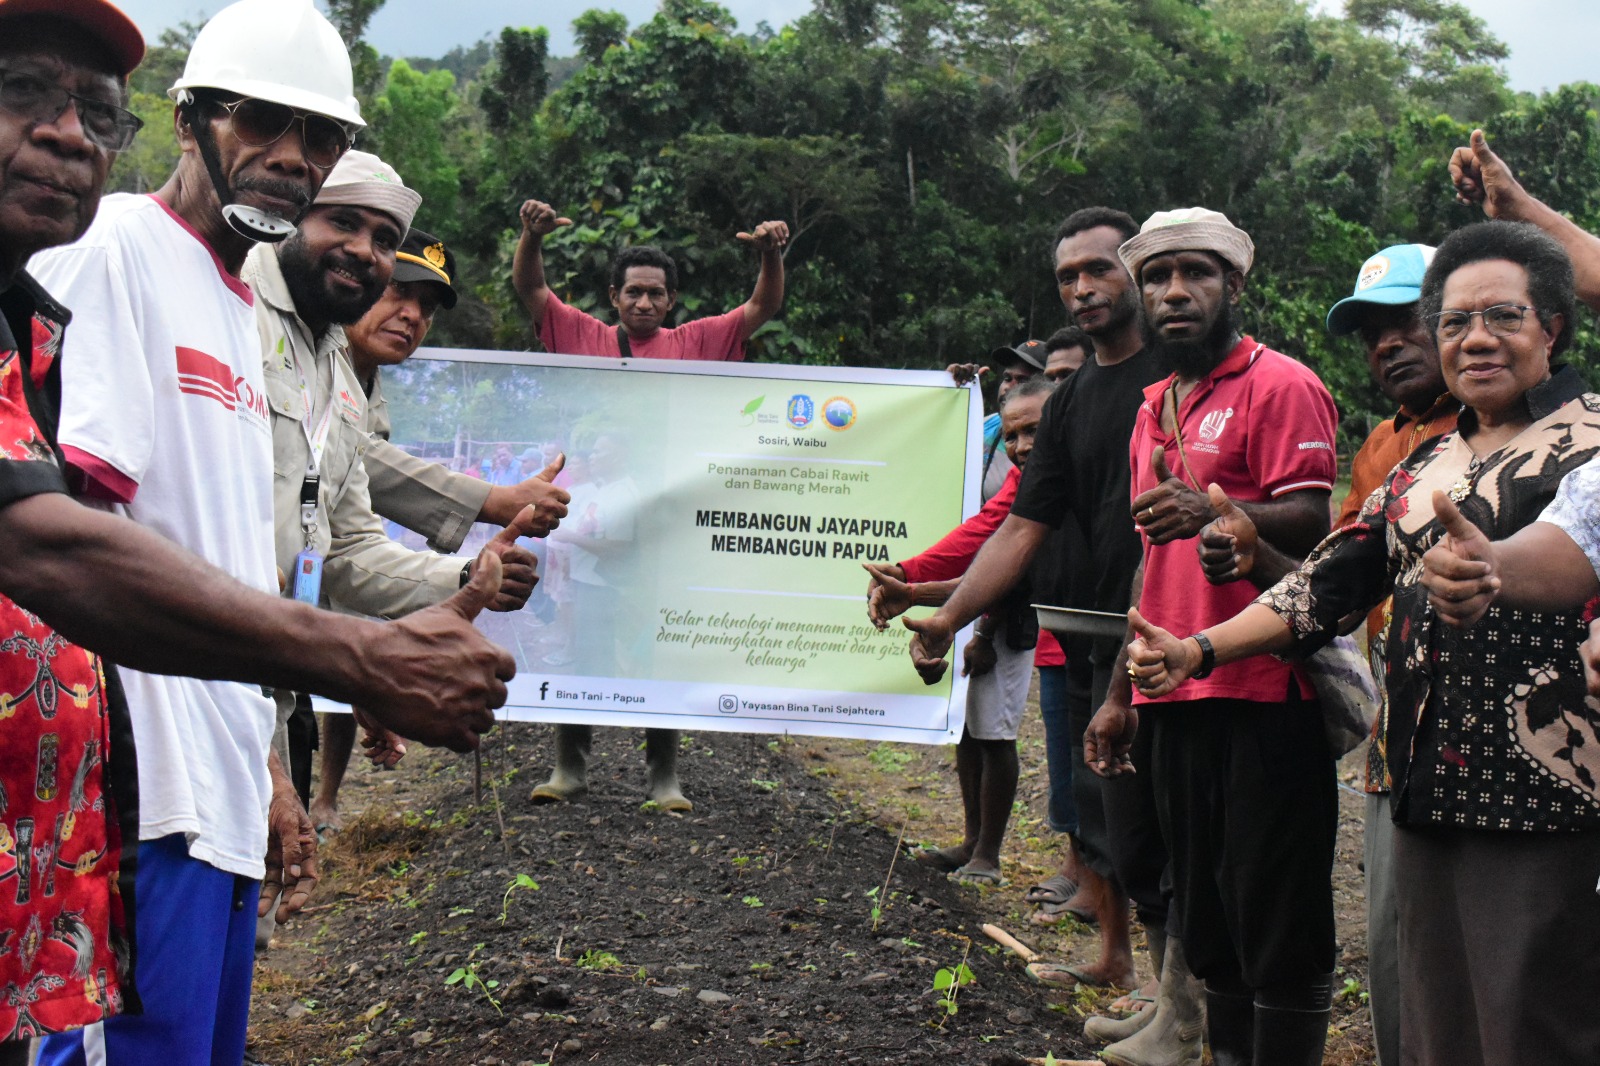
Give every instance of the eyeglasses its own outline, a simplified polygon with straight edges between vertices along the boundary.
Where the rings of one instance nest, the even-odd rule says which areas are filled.
[[[122,107],[81,95],[34,74],[0,69],[0,108],[35,123],[54,123],[74,104],[86,138],[104,151],[115,153],[129,148],[143,123],[139,117]]]
[[[1474,316],[1481,317],[1485,328],[1490,334],[1500,337],[1510,337],[1520,332],[1527,312],[1537,310],[1533,306],[1509,304],[1492,305],[1480,311],[1447,310],[1428,316],[1429,323],[1438,340],[1456,340],[1461,338],[1471,329],[1471,321]]]
[[[302,127],[302,141],[307,161],[321,170],[331,169],[349,148],[351,141],[349,132],[342,124],[326,116],[300,111],[283,104],[251,98],[231,102],[215,101],[229,115],[234,136],[241,143],[251,147],[264,147],[279,141],[298,121]]]

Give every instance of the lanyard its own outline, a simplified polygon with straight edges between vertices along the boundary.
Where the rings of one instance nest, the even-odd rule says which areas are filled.
[[[299,350],[291,329],[288,333],[291,358],[298,380],[304,411],[300,426],[308,445],[308,458],[300,495],[300,511],[301,525],[308,549],[312,544],[317,527],[316,517],[319,503],[320,461],[330,435],[334,404],[331,386],[320,422],[313,428],[313,400],[307,377],[301,365]],[[330,377],[334,371],[330,359]],[[316,369],[313,360],[313,374]]]

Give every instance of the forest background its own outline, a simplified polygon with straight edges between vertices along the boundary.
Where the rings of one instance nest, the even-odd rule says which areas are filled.
[[[825,0],[788,27],[740,32],[727,10],[707,0],[664,0],[655,17],[634,27],[618,12],[591,8],[572,22],[577,56],[550,56],[547,29],[508,27],[497,37],[432,58],[380,56],[363,35],[384,0],[326,0],[324,6],[350,47],[367,128],[357,143],[387,159],[425,198],[417,224],[451,243],[468,297],[437,320],[430,344],[520,350],[538,346],[508,281],[520,202],[537,196],[575,221],[545,242],[550,280],[565,300],[606,317],[607,263],[623,244],[658,243],[681,264],[680,320],[725,310],[748,298],[757,263],[733,234],[769,217],[789,221],[786,308],[751,341],[750,358],[773,362],[923,368],[976,359],[999,344],[1046,336],[1067,321],[1051,277],[1051,239],[1062,217],[1082,205],[1116,205],[1140,220],[1154,210],[1198,204],[1222,211],[1252,234],[1258,251],[1241,315],[1245,330],[1316,369],[1341,409],[1341,451],[1348,456],[1389,408],[1373,386],[1356,341],[1328,337],[1322,319],[1372,252],[1389,243],[1436,241],[1482,213],[1453,203],[1445,162],[1478,124],[1532,192],[1593,231],[1600,222],[1600,153],[1593,84],[1579,82],[1537,94],[1512,92],[1501,67],[1507,49],[1464,6],[1439,0],[1348,0],[1341,16],[1301,0]],[[117,189],[143,192],[161,185],[178,155],[165,91],[181,69],[196,25],[166,31],[133,79],[133,107],[148,125],[112,174]],[[1595,324],[1585,319],[1570,358],[1593,381]],[[485,381],[478,418],[499,405]]]

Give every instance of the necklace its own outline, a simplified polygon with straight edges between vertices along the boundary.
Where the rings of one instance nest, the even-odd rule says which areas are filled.
[[[1469,463],[1468,467],[1447,492],[1448,497],[1454,502],[1459,504],[1474,491],[1476,479],[1483,466],[1483,460],[1475,455]]]

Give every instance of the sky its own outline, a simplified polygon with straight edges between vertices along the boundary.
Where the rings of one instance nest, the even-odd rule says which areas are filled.
[[[457,44],[469,44],[508,25],[544,24],[550,31],[552,54],[572,54],[571,19],[590,7],[622,11],[633,25],[646,20],[657,10],[655,0],[545,0],[537,5],[528,0],[458,0],[444,5],[435,0],[388,0],[369,27],[368,40],[386,55],[436,57]],[[1600,61],[1593,43],[1600,39],[1600,4],[1590,0],[1463,0],[1512,51],[1505,66],[1513,89],[1538,91],[1576,80],[1600,81]],[[225,5],[228,0],[117,0],[152,40],[165,28],[185,20],[200,21]],[[721,0],[746,32],[763,20],[777,28],[810,10],[810,0]],[[1318,0],[1319,8],[1340,7],[1339,0]]]

